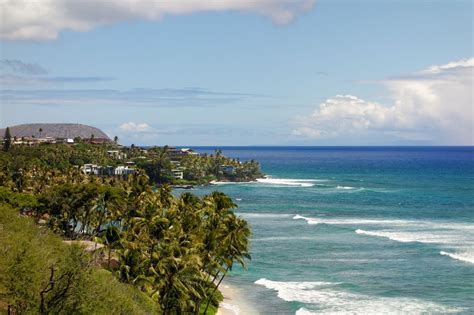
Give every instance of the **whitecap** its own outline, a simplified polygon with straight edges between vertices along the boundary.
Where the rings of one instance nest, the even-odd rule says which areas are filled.
[[[283,186],[304,187],[314,187],[316,182],[324,182],[328,180],[322,179],[305,179],[283,178],[275,178],[268,176],[264,178],[257,179],[254,181],[235,182],[223,181],[211,181],[210,184],[213,185],[230,185],[255,184],[270,185],[273,187]]]
[[[416,298],[371,296],[352,293],[341,290],[338,286],[341,283],[323,282],[291,282],[273,281],[263,278],[256,281],[255,284],[260,285],[277,292],[277,296],[281,299],[288,302],[296,302],[308,304],[315,310],[317,314],[339,314],[343,313],[358,314],[386,314],[403,313],[410,314],[459,312],[462,309],[448,307],[444,305],[429,301],[421,300]],[[300,315],[309,314],[313,313],[306,308],[300,308],[296,314]]]
[[[310,315],[317,314],[316,312],[312,312],[305,308],[302,308],[298,309],[295,313],[295,315]]]
[[[222,181],[216,181],[214,180],[209,183],[212,185],[233,185],[244,184],[248,184],[255,183],[255,181],[236,182]]]
[[[301,219],[306,220],[308,224],[313,225],[317,224],[322,223],[322,222],[316,219],[310,218],[305,217],[300,215],[296,215],[292,218],[295,220],[297,220]]]
[[[355,233],[363,235],[379,237],[387,238],[393,240],[393,241],[404,242],[404,243],[409,242],[416,242],[420,240],[418,240],[405,233],[401,233],[386,231],[368,231],[360,229],[356,229]]]
[[[433,244],[444,244],[459,245],[468,244],[473,240],[467,235],[463,235],[461,231],[447,231],[433,230],[405,231],[384,230],[370,231],[358,229],[354,233],[370,236],[386,238],[399,242],[407,243],[411,242],[415,242]]]
[[[308,224],[313,225],[318,224],[341,225],[400,225],[405,225],[410,223],[410,221],[402,220],[389,220],[367,219],[345,218],[336,219],[316,218],[309,218],[304,216],[296,215],[292,218],[295,220],[301,219],[306,220]]]
[[[219,308],[221,308],[225,309],[229,311],[233,314],[238,315],[240,314],[240,307],[237,305],[232,304],[224,302],[222,302],[219,304]]]
[[[446,256],[453,258],[453,259],[469,263],[474,264],[474,254],[473,252],[455,253],[449,253],[444,251],[440,251],[440,254]]]
[[[348,186],[339,186],[339,184],[336,188],[336,189],[347,190],[352,190],[356,189],[356,187]]]
[[[274,178],[266,177],[268,178],[257,179],[257,182],[261,184],[267,184],[279,186],[294,186],[307,187],[311,187],[315,186],[315,182],[319,181],[320,180],[306,179],[301,179],[279,178]]]

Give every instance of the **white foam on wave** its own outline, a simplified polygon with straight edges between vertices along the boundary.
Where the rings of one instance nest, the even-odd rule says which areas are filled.
[[[367,219],[345,218],[336,219],[316,218],[309,218],[304,216],[296,215],[292,218],[295,220],[301,219],[306,220],[308,224],[312,225],[319,224],[342,225],[360,225],[358,224],[365,225],[405,225],[410,223],[410,221],[402,220],[387,220]]]
[[[307,223],[311,225],[318,224],[322,223],[322,221],[312,218],[308,218],[300,215],[296,215],[292,218],[295,220],[297,220],[301,219],[307,221]]]
[[[460,231],[421,230],[415,231],[404,230],[404,231],[385,230],[369,231],[361,229],[357,229],[354,233],[370,236],[387,238],[394,241],[406,243],[415,242],[433,244],[462,245],[467,245],[472,242],[472,238],[464,234]]]
[[[336,186],[336,189],[345,190],[352,190],[357,189],[356,187],[348,186],[338,186],[340,185]]]
[[[333,219],[323,218],[311,218],[296,214],[293,218],[295,220],[304,220],[311,225],[325,224],[334,225],[344,225],[351,226],[355,225],[380,226],[385,229],[368,230],[364,229],[356,229],[355,233],[362,235],[373,237],[384,238],[394,241],[404,243],[411,243],[415,242],[420,243],[441,245],[446,251],[439,252],[442,255],[448,256],[454,259],[469,263],[474,264],[474,228],[472,224],[464,223],[433,221],[409,220],[389,220],[346,218]]]
[[[474,252],[453,253],[449,253],[444,251],[440,251],[440,253],[441,255],[450,257],[453,259],[469,263],[474,264]]]
[[[387,238],[392,240],[395,241],[407,243],[410,242],[419,242],[419,239],[414,238],[413,236],[406,233],[393,232],[387,231],[368,231],[360,229],[356,229],[355,233],[363,235],[379,237]]]
[[[233,185],[244,184],[248,184],[255,183],[255,181],[236,182],[222,181],[216,181],[214,180],[209,183],[212,185]]]
[[[324,180],[308,179],[300,179],[280,178],[276,178],[266,177],[268,178],[257,179],[257,182],[261,184],[267,184],[279,186],[294,186],[307,187],[311,187],[315,186],[315,183],[319,181],[323,181]]]
[[[219,307],[225,309],[229,311],[233,314],[238,315],[240,314],[240,307],[237,305],[232,304],[224,302],[220,302],[222,303],[219,303]]]
[[[322,179],[305,179],[283,178],[275,178],[268,176],[267,177],[258,179],[254,181],[237,182],[221,181],[211,181],[210,184],[213,185],[228,185],[251,184],[262,184],[275,186],[283,186],[306,187],[311,187],[315,186],[317,182],[324,182],[328,180]]]
[[[310,315],[317,314],[316,312],[312,312],[308,310],[305,308],[302,308],[298,309],[295,313],[295,315]]]
[[[448,313],[462,311],[458,308],[452,308],[433,302],[412,298],[371,296],[347,292],[339,289],[339,283],[323,282],[289,282],[273,281],[263,278],[256,281],[255,284],[260,285],[277,292],[278,297],[283,300],[289,302],[297,302],[306,304],[318,314],[339,314],[343,313],[358,314],[397,314]],[[314,314],[308,308],[301,308],[295,313],[299,315]]]

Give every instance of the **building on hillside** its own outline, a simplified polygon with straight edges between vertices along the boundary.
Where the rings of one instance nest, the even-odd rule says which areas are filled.
[[[56,138],[56,143],[69,144],[74,144],[74,139],[70,138]]]
[[[199,155],[199,153],[190,148],[181,148],[180,151],[185,155]]]
[[[175,179],[183,179],[184,177],[184,169],[182,168],[171,169],[172,174]]]
[[[87,175],[108,176],[125,176],[132,175],[136,173],[136,170],[127,166],[120,166],[116,167],[110,166],[99,166],[95,164],[84,164],[81,168],[82,172]]]
[[[111,166],[103,166],[99,167],[98,175],[101,176],[111,176],[115,175],[115,168]]]
[[[84,174],[89,175],[99,175],[99,166],[94,164],[84,164],[81,169]]]
[[[119,176],[127,176],[132,175],[136,173],[136,170],[127,166],[117,166],[114,171],[114,175]]]
[[[183,157],[183,152],[180,150],[174,147],[168,147],[167,152],[168,155],[171,160],[181,159],[182,155]]]
[[[86,139],[82,139],[83,142],[91,144],[106,144],[111,142],[110,139],[106,138],[90,138]]]
[[[110,150],[106,152],[109,156],[109,157],[117,159],[122,160],[127,158],[127,154],[118,150]]]
[[[45,137],[43,138],[39,138],[37,139],[38,143],[43,144],[41,143],[46,144],[55,144],[56,142],[56,138],[50,137]]]

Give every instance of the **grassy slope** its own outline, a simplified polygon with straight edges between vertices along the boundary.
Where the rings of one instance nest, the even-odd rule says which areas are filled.
[[[54,235],[46,229],[35,225],[30,218],[18,216],[18,211],[4,205],[0,205],[0,313],[5,312],[8,304],[21,304],[25,313],[38,313],[40,301],[40,293],[49,283],[50,269],[53,264],[57,270],[57,274],[68,271],[75,272],[74,281],[71,286],[68,296],[64,299],[61,313],[88,314],[154,314],[159,313],[155,303],[146,295],[132,286],[121,283],[108,271],[90,266],[89,259],[82,249],[64,244],[59,237]]]

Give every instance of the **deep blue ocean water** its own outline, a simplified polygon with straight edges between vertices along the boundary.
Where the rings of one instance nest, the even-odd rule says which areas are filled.
[[[239,206],[236,212],[247,220],[253,229],[251,259],[247,271],[235,267],[228,280],[262,314],[329,314],[334,313],[367,314],[440,314],[449,313],[474,314],[474,147],[222,147],[224,155],[245,160],[254,159],[259,161],[268,178],[257,183],[226,184],[199,188],[193,192],[203,195],[213,190],[222,191],[231,196]],[[215,148],[199,147],[196,151],[212,153]]]

